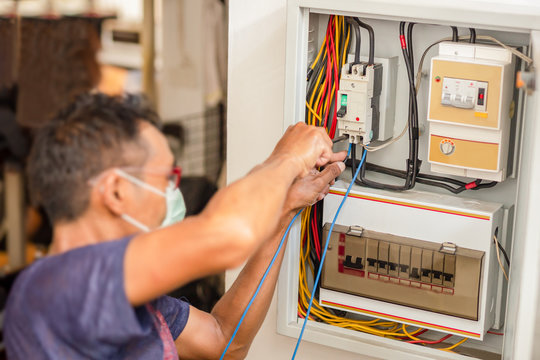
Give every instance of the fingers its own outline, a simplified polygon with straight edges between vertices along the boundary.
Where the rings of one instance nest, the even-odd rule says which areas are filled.
[[[322,183],[329,185],[329,184],[334,182],[334,179],[338,177],[344,170],[345,169],[345,165],[343,162],[339,161],[326,166],[324,170],[320,173],[320,178]]]
[[[341,152],[333,153],[332,156],[329,162],[343,162],[347,156],[347,151],[339,151]]]
[[[274,150],[273,155],[283,155],[294,156],[301,160],[301,168],[299,168],[299,176],[305,176],[312,167],[321,167],[331,163],[344,160],[346,156],[346,152],[334,153],[332,149],[333,145],[332,141],[324,128],[307,125],[304,123],[297,123],[294,125],[289,126],[284,135]]]
[[[346,151],[343,151],[335,153],[330,149],[330,153],[323,153],[319,159],[317,161],[316,167],[321,167],[329,163],[331,163],[345,160],[347,153]]]

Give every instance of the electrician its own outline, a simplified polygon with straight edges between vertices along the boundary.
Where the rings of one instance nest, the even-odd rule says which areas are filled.
[[[174,160],[165,138],[158,129],[159,119],[140,98],[130,95],[115,97],[94,93],[81,96],[37,133],[27,169],[32,198],[44,207],[53,225],[53,240],[49,255],[33,264],[19,276],[9,296],[5,318],[5,342],[9,359],[210,359],[219,357],[274,253],[287,225],[299,210],[321,199],[328,193],[330,184],[344,170],[345,152],[333,153],[331,141],[323,129],[301,124],[289,127],[269,157],[243,178],[218,191],[201,214],[178,222],[185,210],[178,186],[180,172],[172,168]],[[180,301],[163,295],[193,280],[239,266],[248,260],[235,282],[209,314]],[[274,290],[282,258],[281,254],[269,275],[228,352],[228,359],[243,359],[267,312]],[[321,172],[314,169],[325,166]]]

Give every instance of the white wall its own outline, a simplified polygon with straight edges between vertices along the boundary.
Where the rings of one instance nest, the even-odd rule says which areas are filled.
[[[228,182],[232,181],[244,175],[252,167],[265,159],[283,132],[283,112],[286,18],[286,0],[231,0],[229,11],[229,39],[228,138]],[[276,303],[275,298],[267,317],[250,351],[248,359],[286,359],[291,357],[295,343],[294,339],[276,333]],[[359,359],[358,355],[311,343],[303,342],[298,359],[329,359],[339,357],[340,360]],[[231,285],[239,271],[229,271],[226,276],[227,287]]]

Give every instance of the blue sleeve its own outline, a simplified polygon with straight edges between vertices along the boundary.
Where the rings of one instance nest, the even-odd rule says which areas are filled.
[[[33,328],[32,333],[36,333],[45,351],[56,356],[63,351],[62,343],[77,349],[80,355],[89,358],[108,358],[117,352],[118,348],[130,341],[147,336],[151,333],[151,322],[140,321],[139,314],[144,314],[131,306],[126,297],[124,286],[124,255],[130,238],[84,247],[62,254],[40,260],[21,275],[22,279],[16,286],[15,292],[8,305],[14,313],[24,311],[24,318],[31,319]],[[39,329],[35,327],[45,325]],[[21,314],[15,316],[21,318]]]
[[[173,339],[176,340],[185,327],[189,316],[189,304],[185,301],[168,296],[162,296],[153,303],[161,313],[166,321],[171,333]]]

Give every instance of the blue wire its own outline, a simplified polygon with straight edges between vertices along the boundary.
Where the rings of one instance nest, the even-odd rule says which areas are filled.
[[[258,287],[250,300],[239,321],[226,347],[220,357],[220,360],[222,360],[227,352],[235,337],[247,313],[258,294],[266,278],[283,246],[283,245],[291,227],[302,211],[301,209],[294,217],[289,224],[272,259],[259,283]]]
[[[314,297],[315,290],[319,282],[322,269],[327,251],[330,238],[337,219],[340,212],[347,198],[354,183],[365,160],[366,155],[368,151],[364,151],[364,152],[357,170],[337,210],[328,233],[323,253],[321,259],[320,264],[315,281],[311,295],[306,315],[304,321],[292,358],[294,360],[296,356],[299,346],[301,342],[310,313]],[[353,145],[352,142],[349,146],[349,152]],[[352,161],[356,161],[353,158]]]

